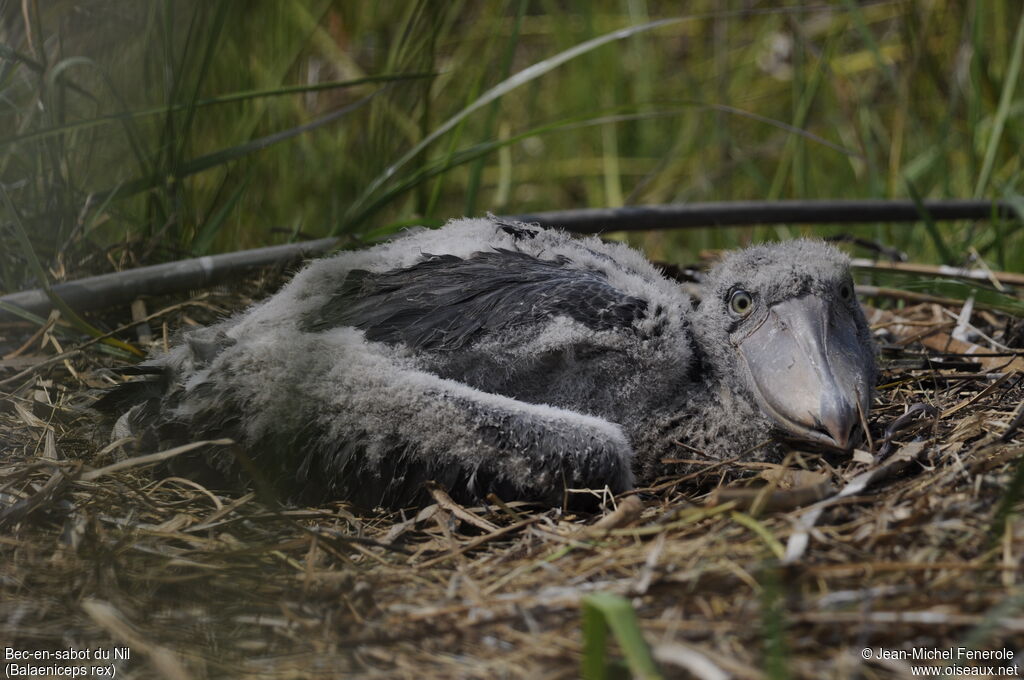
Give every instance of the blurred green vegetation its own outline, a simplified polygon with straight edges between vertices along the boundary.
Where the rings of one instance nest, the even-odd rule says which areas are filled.
[[[441,2],[393,2],[189,0],[0,1],[0,178],[13,202],[0,219],[0,289],[10,291],[40,283],[15,230],[21,228],[54,279],[193,255],[340,233],[357,244],[409,224],[439,224],[453,216],[684,201],[799,198],[970,197],[1022,200],[1024,4],[1011,0],[836,3],[830,6],[767,2],[696,0],[683,4],[656,0]],[[702,249],[807,233],[855,232],[907,251],[917,261],[957,260],[973,245],[994,268],[1024,270],[1022,224],[1019,220],[1000,223],[778,227],[667,232],[630,236],[658,260],[688,260]],[[567,54],[601,35],[663,19],[669,20]]]

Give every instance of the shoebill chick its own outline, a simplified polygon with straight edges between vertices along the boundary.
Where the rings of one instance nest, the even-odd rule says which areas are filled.
[[[731,253],[707,275],[698,304],[630,247],[491,218],[455,220],[439,230],[419,230],[368,250],[342,253],[312,262],[276,295],[219,324],[187,332],[170,352],[147,361],[137,370],[145,379],[123,384],[103,401],[122,410],[114,435],[139,434],[143,447],[157,449],[208,438],[231,437],[264,475],[297,500],[346,499],[361,505],[399,507],[426,501],[423,482],[436,479],[459,501],[470,502],[494,492],[500,497],[560,504],[566,488],[605,488],[619,493],[667,472],[663,458],[723,459],[741,454],[763,461],[778,454],[778,438],[798,439],[846,450],[870,404],[877,366],[869,330],[854,295],[847,257],[823,242],[803,240],[754,247]],[[205,453],[206,464],[229,476],[236,474],[235,455],[221,448]]]

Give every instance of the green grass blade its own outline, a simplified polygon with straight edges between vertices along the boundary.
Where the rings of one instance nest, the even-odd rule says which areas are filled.
[[[785,639],[784,595],[779,573],[777,569],[770,567],[763,572],[761,600],[762,610],[762,637],[765,647],[765,663],[766,677],[772,680],[787,680],[791,677],[788,668],[788,657]]]
[[[359,213],[351,217],[350,225],[361,224],[372,215],[421,183],[459,166],[487,155],[494,151],[516,143],[528,138],[573,129],[577,127],[602,125],[611,122],[656,117],[660,115],[670,115],[663,112],[624,116],[603,116],[581,120],[575,118],[547,125],[540,126],[516,135],[479,144],[446,157],[441,161],[426,165],[396,181],[384,191],[363,207]],[[371,239],[392,233],[386,229],[379,229],[363,234],[363,238]]]
[[[47,321],[46,319],[21,308],[0,300],[0,309],[38,326],[43,326]]]
[[[14,305],[0,301],[0,309],[31,323],[41,327],[47,323],[48,320]],[[97,344],[96,349],[101,352],[117,358],[123,360],[131,361],[137,359],[138,355],[135,351],[126,351],[115,345],[107,344]],[[62,339],[71,335],[66,333],[63,328],[59,326],[55,326],[51,331]]]
[[[597,607],[585,602],[582,611],[582,628],[583,656],[581,664],[581,676],[586,680],[608,680],[608,664],[607,635],[608,629],[603,612]]]
[[[527,4],[527,0],[519,0],[516,12],[516,17],[510,37],[505,47],[505,52],[502,58],[500,74],[502,79],[506,79],[511,69],[512,63],[518,43]],[[470,176],[466,192],[466,206],[464,210],[465,215],[470,216],[476,214],[477,197],[484,168],[484,158],[480,157],[470,170]],[[492,137],[499,107],[496,100],[489,107],[484,125],[484,138]]]
[[[996,543],[1002,540],[1007,521],[1014,509],[1024,498],[1024,457],[1020,457],[1017,461],[1013,478],[1003,493],[994,515],[990,531],[992,541]]]
[[[1017,216],[1018,220],[1024,221],[1024,196],[1016,194],[1009,194],[1004,199],[1011,207]]]
[[[528,138],[559,132],[608,124],[675,116],[695,108],[718,111],[747,118],[773,126],[837,149],[842,153],[856,155],[853,151],[835,145],[813,134],[779,121],[728,106],[710,105],[700,102],[681,102],[681,108],[630,114],[614,114],[591,117],[575,117],[554,123],[540,126],[519,134],[479,144],[446,157],[444,162],[425,165],[416,171],[397,180],[389,187],[361,207],[359,212],[349,215],[347,223],[350,227],[361,224],[378,211],[401,195],[411,190],[420,183],[463,164],[477,159],[499,149],[504,148]],[[372,234],[379,236],[386,235],[391,231],[375,230],[362,235],[370,239]],[[619,111],[635,107],[617,107],[612,111]],[[339,225],[335,225],[332,235],[337,235]]]
[[[473,102],[448,119],[388,167],[372,181],[361,195],[353,204],[352,211],[358,211],[364,202],[396,174],[398,170],[415,158],[432,143],[473,113],[515,89],[540,77],[568,61],[604,45],[643,32],[685,21],[683,17],[655,21],[614,31],[584,42],[542,61],[535,63],[492,87]]]
[[[991,287],[977,282],[952,278],[921,277],[910,274],[901,274],[893,272],[873,272],[881,285],[888,281],[895,281],[894,285],[890,286],[913,292],[916,291],[941,297],[963,301],[973,296],[975,300],[975,308],[999,311],[1018,316],[1024,316],[1024,301],[1009,293],[997,291]]]
[[[185,118],[180,127],[180,132],[177,139],[178,151],[175,157],[180,157],[184,152],[192,130],[192,124],[198,108],[197,103],[200,98],[199,94],[209,74],[224,26],[227,18],[228,3],[223,0],[215,3],[214,15],[211,27],[206,38],[206,43],[202,52],[202,59],[192,86],[192,90],[184,109]],[[198,11],[200,6],[196,6]]]
[[[191,245],[192,253],[197,256],[207,254],[210,248],[249,185],[249,176],[238,185],[227,199],[206,222],[202,224]]]
[[[125,101],[108,75],[94,60],[81,57],[72,57],[57,63],[46,76],[47,88],[52,89],[58,84],[66,83],[64,71],[77,66],[84,66],[98,74],[108,90],[124,108]],[[140,134],[131,117],[109,117],[109,122],[120,122],[124,130],[126,138],[135,158],[141,174],[152,172],[147,159],[142,150],[143,145]],[[21,140],[43,141],[55,136],[55,134],[47,134],[37,135],[36,132],[22,134],[5,140],[0,140],[0,149]],[[45,130],[59,130],[67,132],[74,132],[91,126],[80,127],[75,124],[46,127]]]
[[[943,238],[941,233],[935,221],[924,206],[922,197],[913,184],[905,178],[905,184],[911,198],[915,204],[927,231],[935,246],[943,263],[950,265],[954,264],[955,259],[951,250]]]
[[[16,50],[7,45],[0,43],[0,58],[12,62],[21,64],[42,75],[46,70],[44,66],[30,56]]]
[[[84,223],[81,234],[86,237],[97,225],[100,220],[106,212],[110,205],[117,196],[120,186],[116,186],[95,208],[90,216]]]
[[[867,24],[861,6],[853,0],[843,0],[843,4],[848,12],[853,18],[858,33],[867,45],[873,56],[876,66],[886,79],[893,91],[898,90],[898,84],[891,68],[886,64],[877,41]]]
[[[835,40],[826,45],[824,54],[810,80],[802,90],[795,110],[791,129],[806,132],[803,128],[806,122],[813,103],[816,99],[818,90],[831,60],[831,56],[834,50]],[[773,200],[778,198],[782,195],[784,186],[798,149],[796,141],[803,136],[791,136],[786,140],[777,169],[767,196],[767,200]]]
[[[602,680],[607,677],[607,628],[612,631],[625,657],[627,665],[633,677],[645,680],[660,680],[662,676],[655,663],[649,647],[644,639],[633,607],[624,597],[608,593],[597,593],[583,597],[584,654],[581,671],[585,679]]]
[[[983,160],[974,192],[976,198],[981,197],[987,187],[993,167],[997,150],[1000,143],[1021,70],[1021,63],[1024,58],[1024,12],[1019,18],[1012,54],[1005,78],[991,133]]]
[[[379,91],[308,123],[256,139],[249,142],[199,157],[183,163],[178,168],[174,179],[179,180],[189,176],[239,159],[265,149],[273,145],[326,125],[360,108],[373,99]],[[162,177],[143,177],[126,183],[119,189],[120,197],[130,196],[154,188],[167,179]],[[117,189],[111,189],[97,193],[101,200]]]
[[[204,99],[197,101],[196,106],[207,106],[241,102],[249,100],[280,96],[350,88],[365,85],[421,80],[438,76],[437,72],[415,72],[411,73],[383,74],[344,80],[335,80],[301,85],[283,86],[232,93]]]
[[[1001,634],[1005,634],[1008,619],[1017,618],[1024,609],[1024,591],[1018,585],[1015,592],[1011,590],[1008,597],[997,602],[984,612],[981,621],[972,628],[964,639],[962,646],[971,649],[990,649],[994,646],[993,641],[1000,639]],[[951,674],[944,677],[953,677]]]
[[[732,511],[731,518],[737,523],[749,529],[759,537],[771,551],[775,558],[782,559],[785,554],[785,547],[774,536],[769,529],[750,515],[737,511]]]
[[[0,58],[13,63],[20,64],[40,75],[46,74],[46,66],[31,57],[20,52],[4,44],[0,43]],[[76,84],[61,81],[61,84],[67,86],[71,90],[91,100],[95,101],[95,97],[89,92]]]
[[[804,138],[815,142],[825,147],[851,157],[862,158],[861,154],[857,151],[833,142],[818,135],[785,122],[732,106],[719,104],[699,104],[711,110],[720,111],[770,125],[792,134],[798,135]]]
[[[15,237],[23,251],[24,256],[37,277],[41,286],[55,308],[59,310],[67,321],[80,331],[95,338],[100,338],[106,334],[84,320],[65,303],[51,288],[47,274],[39,260],[31,243],[19,213],[13,203],[5,187],[0,182],[0,196],[11,220]],[[130,344],[114,338],[103,337],[101,341],[105,344],[130,352],[139,357],[145,356],[144,352]]]
[[[255,99],[354,87],[369,84],[416,80],[435,76],[435,73],[411,73],[409,74],[389,74],[337,81],[327,81],[313,84],[281,87],[237,92],[197,101],[194,106],[201,107],[242,102]],[[0,148],[20,143],[37,141],[60,135],[124,121],[166,114],[169,109],[178,112],[184,111],[186,105],[180,104],[134,111],[124,111],[88,119],[31,131],[23,134],[0,139]]]
[[[79,56],[65,59],[52,66],[50,70],[45,73],[45,80],[48,88],[53,88],[63,76],[64,71],[76,66],[80,66],[84,65],[93,68],[97,68],[95,62],[91,59]]]

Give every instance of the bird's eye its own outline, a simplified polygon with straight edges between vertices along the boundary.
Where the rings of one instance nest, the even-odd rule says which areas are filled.
[[[729,305],[732,312],[742,317],[746,316],[753,310],[753,299],[749,293],[743,290],[736,290],[730,295]]]
[[[853,295],[852,285],[847,282],[842,284],[839,289],[839,294],[840,298],[844,301],[848,301],[852,299]]]

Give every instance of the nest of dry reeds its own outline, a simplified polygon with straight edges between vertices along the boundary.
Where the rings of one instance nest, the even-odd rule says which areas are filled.
[[[913,666],[952,664],[966,674],[1018,664],[1024,651],[1024,523],[1019,514],[1024,493],[1024,322],[1006,313],[933,302],[887,303],[867,310],[882,347],[883,372],[864,450],[839,460],[796,450],[780,465],[730,462],[730,475],[718,464],[617,502],[605,515],[590,516],[497,501],[477,508],[461,507],[433,488],[434,505],[414,513],[364,512],[340,503],[308,508],[286,507],[253,493],[234,495],[205,488],[192,480],[154,475],[152,460],[120,459],[87,406],[118,363],[90,348],[79,350],[60,338],[58,327],[3,326],[0,370],[0,640],[16,651],[113,650],[104,661],[15,661],[23,666],[113,665],[119,678],[281,677],[577,678],[584,651],[580,602],[595,592],[627,597],[662,675],[669,677],[911,678]],[[167,329],[209,320],[247,301],[230,293],[206,293],[149,315],[157,347],[166,341]],[[961,649],[1013,654],[1009,660],[964,660]],[[914,650],[954,650],[954,660],[912,658]],[[612,658],[622,652],[609,635]]]

